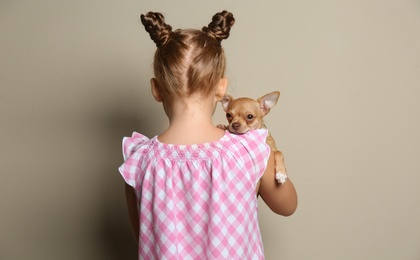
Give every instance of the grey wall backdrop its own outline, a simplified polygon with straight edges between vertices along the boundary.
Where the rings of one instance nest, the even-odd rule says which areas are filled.
[[[163,130],[167,123],[160,105],[154,102],[149,92],[149,80],[152,76],[151,64],[155,47],[139,21],[139,14],[151,10],[163,12],[173,28],[200,27],[208,24],[213,14],[224,9],[232,11],[237,21],[230,38],[224,44],[228,60],[229,93],[235,96],[259,97],[276,89],[282,93],[279,103],[265,120],[285,155],[289,173],[299,191],[300,203],[297,213],[288,219],[270,212],[264,204],[260,203],[260,221],[267,259],[330,259],[411,259],[420,259],[420,173],[419,169],[420,149],[420,4],[419,0],[315,1],[110,1],[89,0],[59,1],[20,1],[2,0],[0,6],[0,259],[136,259],[136,248],[130,231],[126,212],[122,181],[117,170],[122,161],[121,138],[133,131],[140,131],[151,137]],[[224,115],[220,108],[215,113],[215,124],[225,122]]]

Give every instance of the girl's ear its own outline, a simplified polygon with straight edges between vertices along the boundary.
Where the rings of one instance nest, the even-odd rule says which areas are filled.
[[[157,102],[162,102],[163,100],[160,93],[159,89],[160,89],[156,79],[154,78],[153,77],[150,81],[151,87],[151,91],[153,96]]]
[[[219,81],[216,92],[215,99],[216,97],[216,102],[221,101],[225,95],[228,84],[228,79],[226,78],[221,78]]]

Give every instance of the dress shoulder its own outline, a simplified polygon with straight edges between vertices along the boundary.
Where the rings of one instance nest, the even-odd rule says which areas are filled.
[[[122,146],[124,161],[125,161],[143,146],[145,146],[150,140],[149,138],[139,133],[135,132],[133,132],[131,137],[124,137],[122,142]]]
[[[132,137],[123,137],[122,148],[123,152],[124,162],[118,169],[120,173],[124,179],[126,183],[135,188],[137,185],[138,164],[140,158],[139,153],[142,153],[145,148],[146,150],[150,142],[149,138],[137,132],[133,132]]]
[[[265,146],[266,144],[266,140],[268,136],[268,130],[266,129],[257,129],[255,130],[251,130],[246,133],[242,135],[236,135],[232,134],[237,141],[238,141],[243,145],[246,147],[253,146],[251,147],[258,146]]]
[[[234,150],[241,154],[236,158],[241,157],[247,169],[254,169],[251,171],[253,174],[251,178],[255,186],[262,176],[266,169],[270,152],[270,148],[266,141],[268,134],[268,129],[258,129],[256,130],[251,130],[244,134],[240,135],[236,135],[232,134],[231,138],[234,139],[236,143],[240,145],[242,148]]]

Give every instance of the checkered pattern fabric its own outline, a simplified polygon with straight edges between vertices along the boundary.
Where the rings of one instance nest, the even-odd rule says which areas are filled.
[[[136,190],[139,210],[140,235],[138,251],[140,259],[264,259],[261,235],[258,224],[256,186],[266,167],[270,149],[265,142],[268,133],[267,130],[254,130],[242,135],[233,135],[228,132],[219,140],[211,143],[196,145],[176,145],[160,143],[156,137],[150,139],[136,132],[123,140],[123,153],[125,162],[118,169],[126,182]]]

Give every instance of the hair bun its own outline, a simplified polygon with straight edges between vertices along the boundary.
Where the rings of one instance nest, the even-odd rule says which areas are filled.
[[[145,26],[145,30],[150,34],[151,39],[155,42],[157,47],[159,47],[163,45],[167,42],[169,38],[172,33],[172,27],[169,25],[165,23],[164,17],[161,13],[155,12],[149,12],[145,15],[141,14],[140,18],[142,23]]]
[[[234,25],[235,20],[232,13],[231,13],[227,11],[223,11],[216,14],[212,17],[212,22],[206,27],[202,27],[202,31],[210,36],[214,37],[216,39],[220,42],[225,39],[229,37],[231,27]]]

